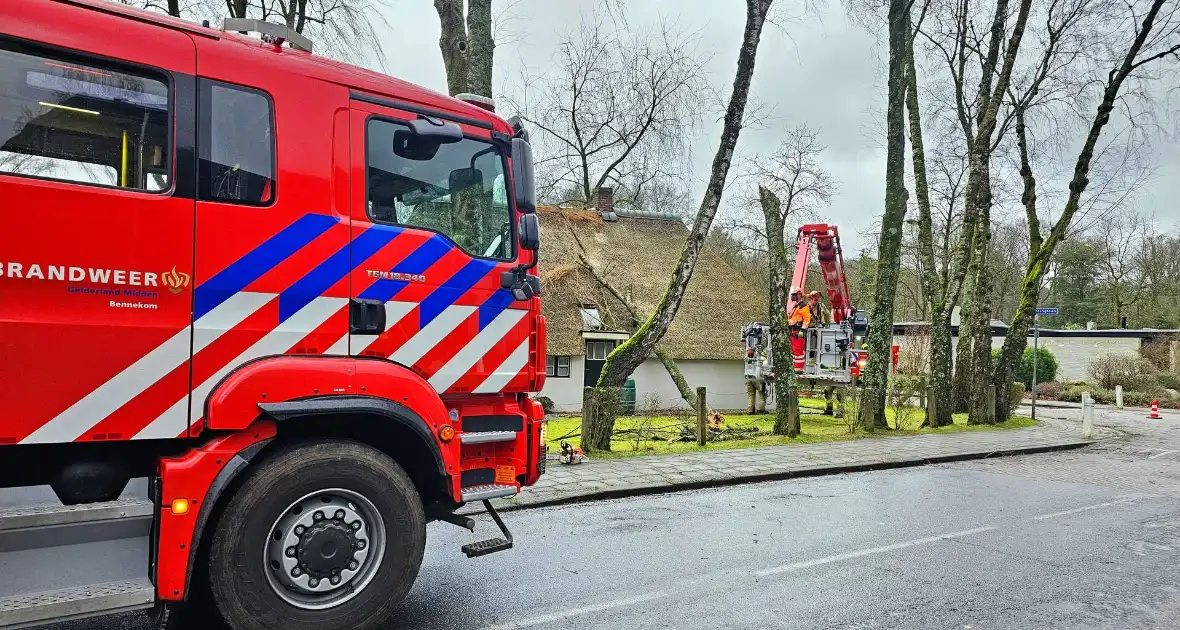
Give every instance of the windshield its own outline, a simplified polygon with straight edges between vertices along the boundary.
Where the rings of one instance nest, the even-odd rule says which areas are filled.
[[[425,228],[446,235],[470,255],[509,260],[512,256],[511,215],[506,192],[504,158],[499,149],[489,142],[466,138],[454,143],[438,145],[437,151],[405,143],[409,127],[387,120],[374,119],[368,123],[368,214],[374,221]]]

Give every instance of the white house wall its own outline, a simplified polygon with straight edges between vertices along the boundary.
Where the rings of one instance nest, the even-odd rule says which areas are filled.
[[[742,363],[738,361],[677,361],[678,365],[691,388],[706,387],[709,407],[722,410],[744,409],[746,405],[745,383]],[[643,363],[633,374],[636,385],[636,403],[639,410],[651,405],[661,409],[687,407],[663,365],[657,360],[652,359]],[[584,357],[571,357],[571,376],[567,378],[548,377],[540,395],[549,397],[554,403],[556,412],[574,413],[581,412],[584,383]]]
[[[1056,377],[1059,382],[1091,380],[1088,374],[1089,364],[1099,357],[1110,354],[1138,356],[1140,351],[1141,339],[1132,337],[1054,337],[1040,337],[1039,345],[1053,354],[1058,363],[1058,372]],[[992,336],[992,349],[1000,349],[1005,341],[1003,336]],[[895,343],[903,343],[904,336],[895,336]],[[952,339],[952,346],[957,349],[958,337]],[[1030,337],[1027,347],[1032,348],[1032,340]]]
[[[747,406],[743,363],[739,361],[701,360],[697,361],[677,361],[677,365],[682,372],[689,386],[694,390],[701,386],[706,387],[707,401],[710,407],[721,410],[742,409]],[[657,360],[647,360],[634,373],[636,385],[636,405],[641,410],[646,407],[669,408],[687,407],[663,365]]]
[[[1141,344],[1140,338],[1104,338],[1042,337],[1039,341],[1039,347],[1048,349],[1055,357],[1059,365],[1057,381],[1090,381],[1088,370],[1090,363],[1099,357],[1111,354],[1139,356]],[[1032,346],[1031,338],[1028,347]]]
[[[582,407],[582,395],[584,384],[585,371],[584,356],[572,356],[570,362],[570,376],[566,378],[547,377],[540,395],[550,398],[554,403],[556,412],[580,412]]]

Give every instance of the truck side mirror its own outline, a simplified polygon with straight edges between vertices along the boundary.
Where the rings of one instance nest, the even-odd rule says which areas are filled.
[[[455,123],[427,117],[422,117],[407,123],[409,129],[398,129],[393,136],[393,152],[400,157],[411,160],[424,161],[433,158],[442,144],[449,144],[458,142],[463,139],[462,129]]]
[[[534,161],[531,146],[524,138],[514,137],[511,142],[511,153],[514,197],[518,211],[522,213],[529,214],[536,211],[536,197],[534,173]]]
[[[538,218],[534,213],[521,216],[519,223],[519,242],[521,250],[531,251],[535,251],[539,249],[540,243],[540,230]]]

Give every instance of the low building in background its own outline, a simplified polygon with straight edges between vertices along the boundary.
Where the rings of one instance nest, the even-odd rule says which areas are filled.
[[[653,311],[664,293],[679,258],[688,229],[679,216],[614,208],[608,190],[596,196],[589,209],[539,208],[543,238],[540,267],[544,293],[543,309],[548,319],[547,380],[541,395],[552,400],[557,411],[572,412],[581,411],[583,387],[594,384],[610,351],[628,338],[635,325],[620,297],[635,307],[640,323]],[[742,325],[767,319],[767,298],[716,250],[705,246],[680,309],[661,346],[676,362],[691,388],[707,387],[709,404],[716,409],[741,409],[746,403],[740,339]],[[687,407],[663,365],[652,356],[633,373],[638,409]],[[611,286],[608,290],[595,275]]]

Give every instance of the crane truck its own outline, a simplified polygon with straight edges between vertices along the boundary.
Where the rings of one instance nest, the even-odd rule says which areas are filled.
[[[468,94],[453,98],[312,53],[313,43],[293,29],[256,20],[228,19],[216,29],[100,0],[4,0],[0,7],[0,419],[0,629],[7,630],[125,611],[148,610],[164,625],[193,610],[209,611],[233,630],[371,630],[383,624],[410,588],[422,562],[428,521],[476,527],[464,506],[483,504],[501,535],[462,546],[469,558],[512,548],[512,537],[488,500],[515,495],[544,473],[543,407],[528,395],[544,386],[546,328],[536,267],[539,237],[529,135],[518,118],[502,119],[488,99]]]
[[[850,385],[858,378],[868,359],[867,351],[861,347],[868,328],[868,321],[865,313],[854,308],[851,303],[837,226],[825,224],[807,224],[798,229],[796,240],[796,255],[790,285],[804,289],[813,255],[818,262],[832,313],[831,324],[813,319],[811,326],[799,331],[806,343],[802,368],[796,369],[798,379],[809,386],[842,387]],[[764,391],[772,392],[775,364],[772,348],[772,325],[755,322],[744,327],[741,336],[744,349],[744,374],[746,379]],[[796,304],[788,301],[785,311],[789,312]]]

